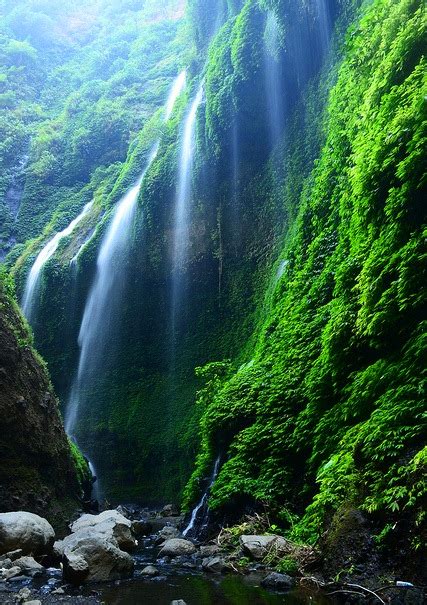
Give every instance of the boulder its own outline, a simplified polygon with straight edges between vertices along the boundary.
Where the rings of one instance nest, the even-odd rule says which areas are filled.
[[[200,547],[200,556],[203,558],[211,557],[221,552],[221,548],[217,545],[213,544],[214,545],[204,545]]]
[[[286,574],[282,574],[277,572],[270,572],[261,582],[261,586],[269,589],[280,590],[289,589],[294,585],[294,581],[291,577]]]
[[[135,549],[137,543],[132,532],[132,522],[116,510],[108,510],[97,515],[87,514],[83,515],[71,525],[70,529],[74,533],[82,531],[89,530],[91,535],[95,532],[109,539],[115,540],[120,548],[126,551],[131,551]],[[57,545],[56,551],[60,549],[60,545]]]
[[[223,558],[218,556],[208,557],[202,560],[202,568],[206,571],[213,573],[219,573],[224,572],[230,569],[230,567]]]
[[[178,538],[174,538],[166,541],[163,546],[159,554],[159,558],[160,557],[168,556],[173,557],[184,555],[191,555],[196,552],[196,548],[193,543],[187,540]]]
[[[274,551],[279,555],[288,552],[289,548],[288,542],[282,537],[275,535],[242,535],[240,538],[240,543],[244,553],[257,560],[263,559],[269,552]]]
[[[171,526],[166,526],[158,532],[158,535],[156,539],[156,544],[161,544],[169,539],[178,538],[182,536],[181,532],[176,528]]]
[[[19,567],[23,574],[33,576],[44,572],[45,568],[40,564],[32,557],[28,556],[23,556],[15,560],[14,565]]]
[[[139,519],[137,520],[133,520],[132,523],[132,531],[134,535],[139,536],[147,536],[151,534],[152,530],[152,525],[149,520]]]
[[[147,565],[141,572],[141,574],[144,575],[153,577],[159,575],[159,570],[155,567],[151,565]]]
[[[55,538],[55,533],[52,527],[47,520],[35,514],[23,511],[18,512],[0,513],[0,555],[17,549],[21,549],[23,554],[34,554],[32,555],[46,554],[50,552]]]
[[[22,572],[21,568],[17,566],[13,566],[3,572],[3,577],[6,581],[14,577],[18,576],[22,574]]]
[[[164,506],[162,510],[160,511],[160,515],[163,517],[172,517],[179,516],[179,511],[176,506],[172,505],[173,504],[169,504]]]
[[[152,532],[155,533],[162,529],[163,527],[168,526],[179,527],[183,524],[184,518],[181,514],[181,516],[161,517],[150,517],[148,520],[152,528]]]
[[[78,584],[88,581],[103,581],[116,580],[131,575],[134,564],[132,557],[120,549],[114,539],[108,538],[101,534],[87,529],[83,529],[64,539],[63,570],[64,578],[69,582]]]

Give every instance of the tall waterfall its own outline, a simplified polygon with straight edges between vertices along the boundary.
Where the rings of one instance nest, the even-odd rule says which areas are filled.
[[[93,200],[87,204],[79,215],[63,230],[57,233],[43,248],[38,255],[27,277],[25,288],[21,304],[22,311],[30,323],[34,319],[37,295],[40,283],[40,279],[43,268],[49,259],[53,256],[57,249],[61,240],[70,235],[78,224],[89,211],[93,204]]]
[[[199,87],[186,116],[183,131],[179,163],[178,172],[178,180],[174,219],[173,267],[173,298],[172,302],[174,319],[175,319],[176,308],[179,302],[181,286],[182,284],[180,274],[184,266],[188,250],[189,230],[189,224],[190,220],[189,213],[191,198],[191,190],[192,172],[196,139],[196,121],[198,109],[202,102],[204,93],[203,82]]]
[[[282,78],[280,62],[280,45],[279,32],[277,20],[273,12],[269,11],[266,24],[266,29],[264,35],[264,60],[265,82],[267,101],[269,130],[270,132],[270,141],[273,147],[279,140],[282,132],[284,121],[284,110],[282,84]]]
[[[160,143],[158,139],[152,148],[144,170],[136,183],[118,203],[111,222],[104,236],[98,256],[94,282],[86,302],[78,338],[80,352],[77,373],[71,391],[65,418],[65,428],[67,433],[74,437],[78,415],[83,405],[89,402],[89,391],[96,375],[105,360],[106,347],[117,324],[117,318],[124,288],[123,263],[129,252],[129,240],[137,205],[137,201],[142,182],[147,172],[157,156]],[[175,102],[185,86],[185,72],[181,72],[171,88],[165,107],[164,122],[170,118]]]

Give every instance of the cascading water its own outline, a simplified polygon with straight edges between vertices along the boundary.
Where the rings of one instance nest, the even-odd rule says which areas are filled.
[[[264,65],[268,115],[268,119],[270,135],[270,141],[273,147],[279,141],[283,129],[284,119],[284,111],[281,68],[280,63],[280,40],[278,23],[274,14],[270,11],[267,16],[266,27],[264,35]]]
[[[115,319],[122,297],[124,285],[123,274],[123,263],[129,251],[129,240],[137,205],[137,201],[142,182],[147,172],[157,156],[160,143],[159,139],[153,146],[144,170],[137,182],[118,203],[111,223],[104,236],[98,256],[95,279],[86,303],[79,333],[78,340],[80,351],[77,374],[72,387],[65,418],[65,428],[67,433],[75,439],[76,424],[79,412],[90,399],[90,390],[95,377],[104,361],[107,346],[117,323]],[[164,122],[170,118],[176,101],[185,86],[185,70],[176,79],[169,94],[165,108]],[[99,498],[101,492],[101,487],[98,479],[97,489]]]
[[[218,474],[221,457],[219,455],[215,462],[212,474],[210,477],[208,485],[199,502],[195,507],[192,512],[190,520],[183,532],[183,536],[193,535],[191,534],[201,535],[208,524],[208,514],[209,512],[207,502],[210,490]]]
[[[28,275],[22,300],[21,305],[22,310],[28,321],[30,322],[34,319],[37,294],[40,283],[40,279],[43,268],[49,259],[53,256],[57,249],[61,240],[71,234],[82,219],[90,210],[93,204],[93,200],[86,205],[81,213],[63,230],[57,233],[44,247],[38,255]]]
[[[177,307],[180,299],[182,283],[181,275],[185,264],[188,249],[189,229],[189,224],[190,220],[189,213],[191,198],[191,186],[192,172],[196,140],[196,124],[197,112],[203,100],[204,93],[203,82],[199,87],[185,119],[182,140],[178,171],[178,180],[174,220],[173,270],[173,298],[172,302],[173,322],[174,324]]]

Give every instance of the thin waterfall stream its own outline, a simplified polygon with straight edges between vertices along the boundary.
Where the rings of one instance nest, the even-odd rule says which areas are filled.
[[[123,261],[129,252],[130,237],[136,211],[139,192],[145,176],[156,158],[161,140],[157,140],[151,150],[145,168],[135,184],[118,203],[111,222],[103,238],[97,259],[95,279],[85,305],[78,338],[79,350],[80,350],[77,373],[72,386],[65,416],[65,427],[67,434],[76,440],[76,427],[80,413],[90,399],[90,391],[93,381],[105,358],[106,349],[113,331],[117,326],[115,314],[122,299],[123,289]],[[165,123],[171,116],[176,100],[183,90],[186,82],[186,72],[182,71],[176,78],[170,90],[166,104],[163,119]],[[97,489],[99,497],[103,494],[98,480]]]
[[[207,487],[198,503],[194,508],[191,515],[190,520],[183,532],[183,536],[188,536],[194,534],[200,535],[207,526],[208,522],[209,509],[207,504],[210,491],[215,481],[219,471],[221,456],[219,455],[216,460]]]
[[[80,222],[89,212],[93,204],[93,200],[85,205],[81,213],[63,230],[55,234],[53,238],[48,241],[36,258],[27,277],[24,292],[21,303],[22,310],[27,319],[30,323],[34,320],[37,301],[37,296],[40,284],[40,280],[42,273],[44,267],[48,261],[55,253],[60,243],[63,239],[71,234]]]
[[[202,81],[186,115],[184,124],[178,170],[178,181],[174,217],[173,267],[172,304],[172,320],[173,334],[175,330],[175,323],[182,292],[182,275],[188,255],[191,191],[192,173],[196,143],[196,120],[198,110],[203,100],[204,92],[204,86]]]

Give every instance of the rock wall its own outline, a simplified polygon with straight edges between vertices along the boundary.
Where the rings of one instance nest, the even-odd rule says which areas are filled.
[[[78,505],[81,491],[74,462],[58,409],[58,402],[53,391],[45,365],[31,344],[31,335],[20,314],[7,281],[0,276],[0,512],[25,510],[44,515],[54,525],[61,526]]]

